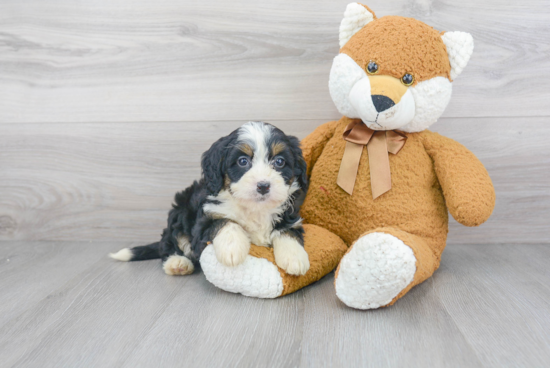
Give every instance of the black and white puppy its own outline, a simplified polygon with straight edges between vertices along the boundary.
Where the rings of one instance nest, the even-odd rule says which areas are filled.
[[[249,122],[227,136],[216,141],[202,157],[202,178],[183,191],[176,194],[173,209],[169,212],[167,226],[160,241],[149,245],[123,249],[109,256],[120,261],[133,261],[162,258],[164,272],[170,275],[183,275],[192,273],[199,262],[201,254],[207,245],[212,244],[218,261],[227,266],[235,266],[241,264],[248,254],[251,243],[261,246],[273,246],[276,264],[291,275],[303,275],[309,270],[309,260],[303,246],[303,229],[299,212],[308,187],[305,162],[296,137],[286,135],[276,127],[262,122]]]

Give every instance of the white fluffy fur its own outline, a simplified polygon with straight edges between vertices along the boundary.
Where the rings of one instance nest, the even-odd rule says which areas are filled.
[[[271,236],[273,225],[280,217],[288,207],[292,205],[289,201],[290,196],[299,189],[298,181],[293,181],[290,185],[286,184],[280,173],[275,170],[268,161],[269,149],[267,143],[273,128],[268,125],[257,122],[249,122],[240,128],[238,140],[251,146],[254,152],[252,166],[237,182],[231,184],[229,190],[223,190],[215,196],[209,198],[220,203],[209,203],[204,205],[203,210],[207,213],[229,219],[238,224],[245,230],[253,243],[260,246],[269,246],[271,242]],[[258,182],[270,182],[270,190],[268,194],[263,196],[256,191]]]
[[[208,281],[217,287],[226,291],[242,294],[246,296],[262,298],[275,298],[281,295],[283,290],[283,284],[279,269],[273,264],[265,259],[247,256],[243,263],[235,267],[228,267],[220,263],[215,254],[214,246],[207,246],[203,252],[200,259],[201,267]]]
[[[291,185],[287,185],[282,177],[277,171],[273,169],[271,165],[262,161],[257,162],[255,157],[252,167],[242,176],[238,182],[231,183],[230,188],[232,194],[234,198],[248,205],[264,208],[276,208],[281,206],[288,198]],[[268,194],[262,196],[257,190],[257,185],[261,182],[268,182],[271,186]]]
[[[267,164],[268,153],[267,140],[271,135],[273,128],[272,126],[261,122],[248,122],[239,129],[238,138],[239,142],[244,142],[250,144],[254,150],[254,157],[253,159],[255,163],[261,162],[261,161]]]
[[[446,46],[451,66],[451,79],[454,80],[463,70],[466,66],[473,52],[474,46],[473,38],[469,33],[456,31],[454,32],[445,32],[442,39]]]
[[[277,265],[291,275],[304,275],[309,269],[310,265],[308,255],[303,246],[298,243],[296,239],[285,235],[284,235],[274,237],[273,242],[274,257]]]
[[[350,57],[345,54],[340,54],[335,57],[330,71],[329,84],[329,90],[331,97],[339,112],[343,115],[349,117],[354,117],[359,115],[352,105],[349,99],[350,92],[355,84],[362,79],[367,78],[366,72]]]
[[[239,225],[233,222],[228,222],[219,231],[213,240],[213,244],[217,259],[223,264],[227,266],[235,266],[241,264],[248,254],[250,247],[250,240],[246,231]]]
[[[413,87],[409,87],[409,91],[411,92],[415,102],[415,115],[411,122],[398,129],[410,133],[423,131],[436,122],[443,113],[447,106],[451,98],[452,92],[452,84],[446,77],[435,77],[420,83]]]
[[[352,36],[356,33],[368,23],[374,19],[373,14],[360,4],[356,3],[351,3],[347,5],[345,12],[343,20],[341,22],[339,30],[339,40],[340,48],[344,46]]]
[[[270,209],[280,207],[288,199],[292,185],[287,185],[281,175],[274,169],[269,161],[269,148],[267,144],[273,130],[272,126],[259,122],[250,122],[239,128],[238,141],[250,145],[253,149],[254,153],[252,161],[252,166],[243,176],[239,181],[231,184],[230,189],[233,196],[242,202],[246,202],[248,206],[254,206],[258,208]],[[270,190],[268,194],[262,196],[257,190],[257,185],[261,182],[268,182],[270,185]]]
[[[338,276],[335,281],[336,294],[340,300],[350,307],[361,309],[374,309],[388,304],[406,287],[412,282],[416,269],[416,259],[411,248],[406,245],[399,239],[391,235],[383,233],[372,233],[362,237],[356,241],[351,250],[343,258],[340,263]]]
[[[372,101],[370,91],[370,83],[366,72],[346,54],[339,54],[334,60],[330,73],[329,88],[331,96],[339,112],[344,115],[351,118],[361,118],[372,130],[388,130],[397,129],[407,132],[418,132],[427,128],[441,116],[450,100],[452,89],[451,81],[443,77],[437,77],[419,83],[413,87],[409,87],[399,103],[378,115]]]
[[[115,253],[111,253],[110,252],[109,257],[116,260],[121,261],[127,262],[131,260],[133,255],[131,249],[129,248],[124,248]]]
[[[184,275],[191,274],[194,270],[194,266],[192,262],[186,257],[178,255],[171,255],[163,264],[163,268],[166,274],[171,275]]]
[[[271,234],[273,229],[273,225],[280,217],[291,203],[285,203],[278,207],[267,207],[265,202],[254,203],[242,202],[236,198],[227,190],[223,190],[216,196],[211,198],[221,202],[218,204],[211,203],[204,205],[203,210],[207,213],[232,220],[246,230],[252,242],[259,246],[269,246],[271,243]],[[289,187],[289,195],[299,188],[297,183]]]

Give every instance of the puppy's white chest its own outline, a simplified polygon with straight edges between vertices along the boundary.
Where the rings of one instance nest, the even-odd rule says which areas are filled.
[[[281,215],[284,209],[282,207],[271,209],[261,205],[248,204],[240,204],[225,191],[221,191],[214,199],[221,202],[216,204],[210,203],[204,205],[204,211],[233,221],[240,225],[247,233],[252,243],[261,246],[271,246],[271,234],[273,230],[273,224],[276,217]]]
[[[271,234],[273,227],[273,215],[270,213],[252,211],[245,209],[241,209],[240,211],[236,211],[236,215],[234,220],[242,226],[248,234],[252,243],[261,246],[269,246],[271,243]]]

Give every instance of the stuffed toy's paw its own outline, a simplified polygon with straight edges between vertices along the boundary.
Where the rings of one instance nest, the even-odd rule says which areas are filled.
[[[221,264],[217,259],[212,245],[208,246],[202,253],[200,261],[201,267],[208,281],[223,290],[252,297],[265,298],[274,298],[294,292],[318,280],[333,270],[347,250],[345,243],[337,236],[329,231],[314,225],[304,225],[304,247],[309,259],[309,268],[305,274],[298,276],[290,275],[281,268],[277,266],[276,257],[281,264],[280,254],[274,254],[273,248],[251,245],[250,253],[240,265],[232,267]],[[299,274],[304,267],[302,254],[298,254],[298,261],[292,270]]]
[[[368,232],[363,235],[351,246],[342,259],[335,274],[335,286],[337,297],[348,306],[359,309],[373,309],[391,305],[404,295],[414,286],[429,278],[438,267],[440,261],[428,244],[426,239],[395,228],[384,227]]]
[[[335,286],[337,297],[348,306],[359,309],[372,309],[387,305],[403,290],[412,282],[416,269],[416,259],[411,248],[393,235],[374,232],[359,238],[342,259],[338,268],[338,274],[335,280]]]

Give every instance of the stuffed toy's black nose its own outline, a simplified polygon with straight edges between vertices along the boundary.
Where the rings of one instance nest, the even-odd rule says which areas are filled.
[[[381,112],[386,110],[390,108],[395,105],[394,101],[388,97],[387,96],[379,95],[372,95],[371,97],[375,108],[377,112]]]

